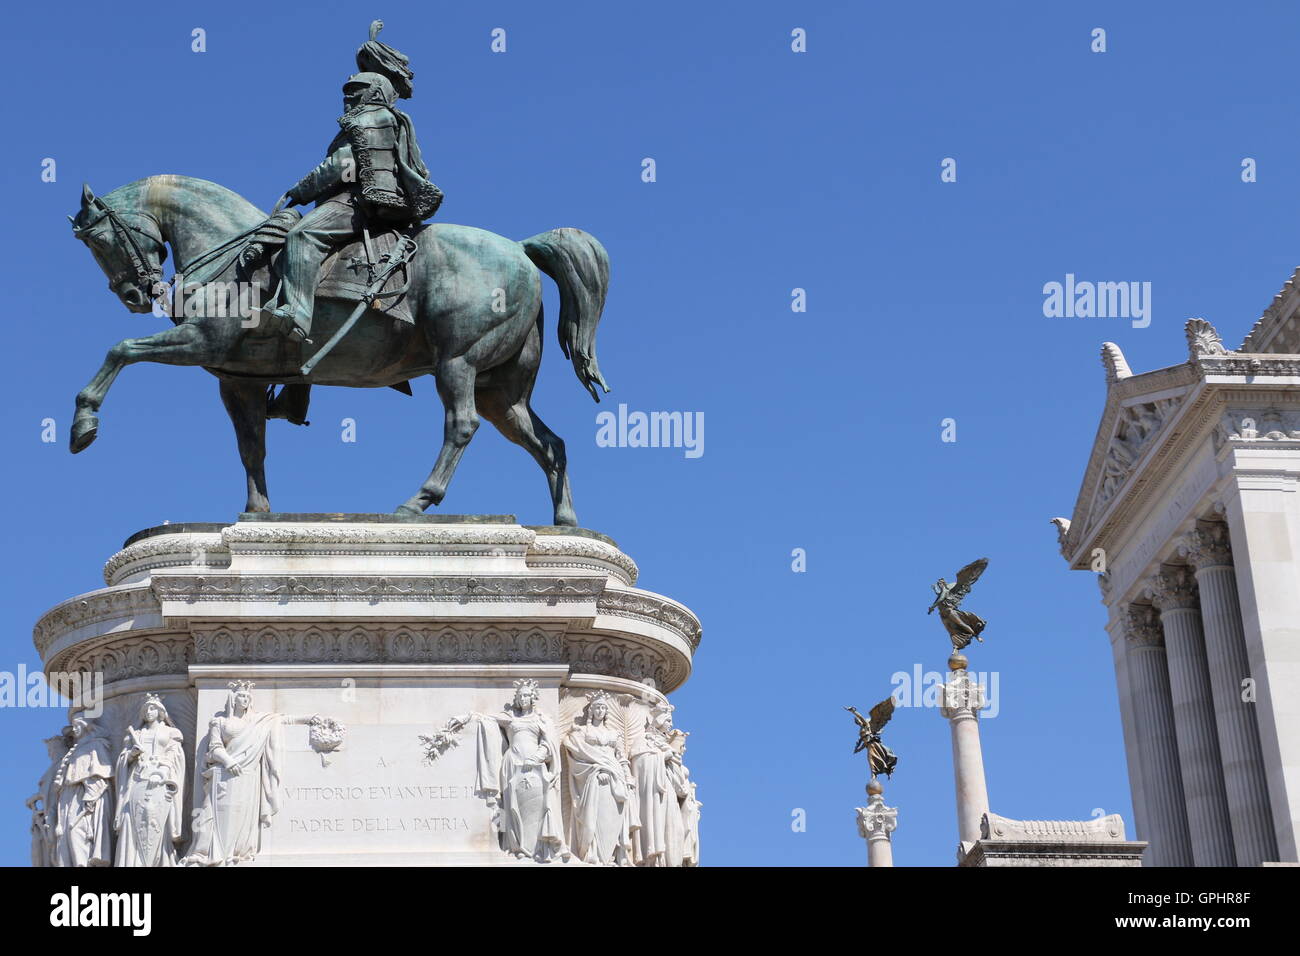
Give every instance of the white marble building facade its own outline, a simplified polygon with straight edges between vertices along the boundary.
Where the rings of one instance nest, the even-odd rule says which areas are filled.
[[[1300,841],[1300,641],[1300,276],[1299,269],[1237,350],[1228,350],[1210,324],[1197,318],[1187,322],[1188,356],[1182,364],[1134,375],[1116,345],[1101,348],[1108,386],[1105,407],[1072,517],[1056,520],[1062,553],[1073,569],[1098,572],[1114,660],[1138,838],[1150,842],[1144,863],[1159,866],[1255,866],[1272,861],[1295,862]]]

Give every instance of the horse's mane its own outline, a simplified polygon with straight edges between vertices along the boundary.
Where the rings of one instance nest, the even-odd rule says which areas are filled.
[[[191,195],[209,211],[224,210],[230,217],[233,225],[247,225],[265,218],[265,213],[238,193],[219,184],[199,178],[176,174],[161,174],[143,178],[121,186],[107,194],[104,198],[111,203],[114,196],[137,204],[140,198],[151,193],[164,194],[169,191],[178,191]]]

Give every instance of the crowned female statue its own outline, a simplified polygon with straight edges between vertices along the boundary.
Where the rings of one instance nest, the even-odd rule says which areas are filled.
[[[261,849],[261,830],[269,826],[279,807],[282,750],[281,731],[284,724],[309,724],[314,718],[257,712],[252,709],[252,681],[231,681],[224,711],[212,719],[209,728],[209,742],[203,762],[204,793],[202,805],[195,819],[193,841],[182,865],[231,865],[253,860]]]
[[[497,714],[470,713],[449,719],[443,734],[457,732],[473,721],[476,728],[477,764],[475,784],[478,793],[487,799],[494,812],[493,821],[502,849],[517,856],[543,862],[570,855],[563,838],[560,784],[561,745],[551,720],[535,706],[540,691],[534,679],[516,680],[513,703]]]
[[[183,735],[175,726],[160,698],[150,693],[142,701],[136,722],[128,728],[115,767],[117,802],[114,827],[117,834],[115,865],[119,867],[173,866],[177,864],[177,844],[182,840],[185,767]]]
[[[631,833],[637,828],[635,790],[621,729],[609,726],[610,698],[603,690],[589,696],[582,723],[575,724],[563,741],[568,758],[571,805],[571,850],[584,862],[598,864],[631,865]]]
[[[110,784],[114,771],[110,756],[110,744],[103,730],[95,723],[81,715],[72,720],[72,745],[63,757],[54,780],[54,789],[57,795],[54,828],[54,866],[66,867],[110,866],[112,862],[112,789]]]

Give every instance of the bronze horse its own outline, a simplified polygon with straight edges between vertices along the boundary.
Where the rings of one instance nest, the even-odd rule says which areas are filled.
[[[204,367],[219,379],[221,396],[233,424],[247,477],[247,512],[270,511],[264,469],[268,386],[314,384],[360,387],[401,386],[416,375],[433,374],[445,412],[444,441],[430,476],[396,512],[417,514],[442,501],[457,465],[482,416],[531,454],[547,475],[557,525],[577,525],[567,474],[565,445],[532,410],[530,400],[542,354],[542,301],[539,269],[556,281],[560,295],[559,339],[581,382],[598,402],[597,386],[608,392],[595,355],[595,337],[609,285],[607,252],[593,236],[574,228],[556,229],[518,242],[472,227],[437,222],[420,228],[406,292],[413,325],[371,310],[305,378],[299,370],[312,348],[289,342],[267,323],[223,315],[172,315],[173,327],[146,337],[125,339],[111,348],[102,367],[78,395],[70,442],[72,453],[83,451],[97,437],[98,411],[115,377],[127,365],[144,361]],[[89,246],[118,298],[132,313],[150,312],[161,285],[161,267],[169,246],[179,275],[196,266],[185,282],[230,283],[240,274],[239,241],[268,217],[235,193],[209,181],[165,174],[136,181],[99,198],[86,186],[73,233]],[[345,322],[355,303],[317,298],[313,319],[316,348]],[[232,254],[213,257],[225,245]]]

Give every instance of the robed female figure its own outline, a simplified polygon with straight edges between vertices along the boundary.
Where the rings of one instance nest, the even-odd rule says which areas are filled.
[[[185,768],[185,758],[182,732],[176,728],[160,698],[151,694],[142,701],[135,724],[129,726],[115,765],[117,796],[115,827],[117,838],[115,865],[119,867],[176,866],[178,845],[182,838]]]

